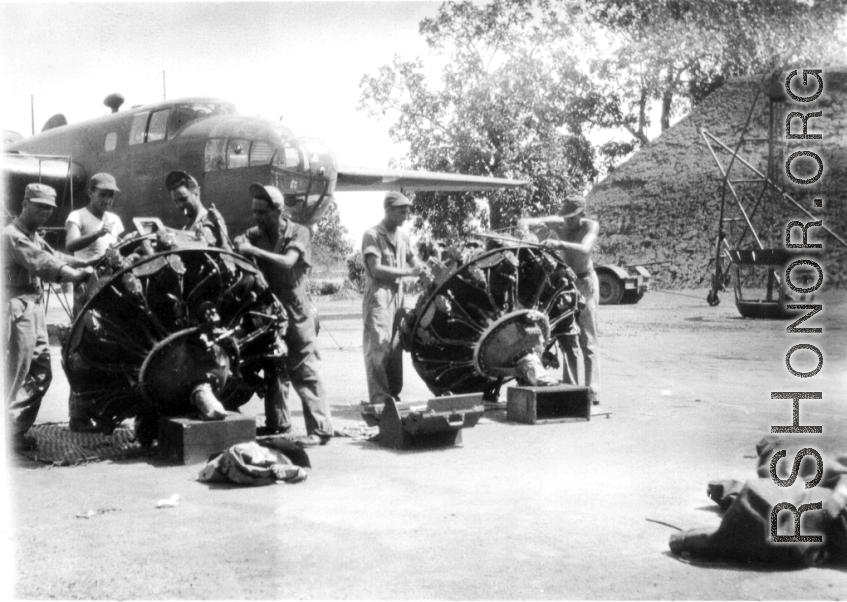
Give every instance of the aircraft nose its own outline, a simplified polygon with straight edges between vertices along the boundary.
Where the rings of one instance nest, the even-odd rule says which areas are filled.
[[[300,137],[284,140],[275,154],[272,164],[271,183],[282,191],[285,201],[285,212],[294,221],[309,226],[318,222],[327,210],[332,199],[337,176],[337,166],[334,153],[320,140],[308,137]]]

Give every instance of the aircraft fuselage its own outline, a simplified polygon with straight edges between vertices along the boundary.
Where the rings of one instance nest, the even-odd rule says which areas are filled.
[[[26,183],[40,180],[59,187],[58,208],[47,226],[62,228],[68,212],[86,204],[85,184],[95,172],[108,172],[115,176],[121,190],[113,209],[130,229],[132,217],[157,216],[167,225],[178,228],[183,225],[183,217],[176,209],[165,186],[165,177],[170,171],[181,170],[192,174],[200,184],[202,201],[208,207],[214,204],[223,215],[231,233],[236,234],[253,225],[248,187],[253,182],[277,186],[284,194],[288,213],[298,222],[311,225],[320,219],[335,189],[337,170],[335,155],[323,142],[268,120],[237,115],[234,106],[220,99],[190,98],[137,107],[84,122],[57,127],[6,147],[6,171],[13,167],[14,182],[6,187],[6,207],[13,215],[19,211],[23,187]],[[66,157],[64,171],[61,163],[35,159],[30,155]],[[72,184],[69,188],[55,178],[66,173],[69,159]]]

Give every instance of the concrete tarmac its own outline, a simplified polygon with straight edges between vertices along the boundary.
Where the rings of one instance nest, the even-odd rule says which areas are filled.
[[[150,458],[53,468],[14,457],[6,461],[10,521],[6,539],[12,547],[13,596],[24,599],[656,599],[843,599],[847,590],[847,572],[827,567],[784,572],[764,568],[685,563],[669,554],[668,541],[675,527],[717,526],[720,517],[705,491],[710,479],[755,477],[755,445],[774,425],[791,424],[791,401],[770,400],[771,390],[824,391],[824,399],[802,404],[802,424],[822,424],[825,432],[806,441],[822,452],[844,450],[847,416],[845,403],[847,296],[838,290],[822,297],[826,310],[814,318],[825,329],[822,335],[786,334],[786,321],[741,320],[728,294],[719,307],[708,307],[704,291],[654,292],[635,305],[601,307],[602,411],[612,413],[585,422],[533,425],[510,424],[494,412],[464,433],[462,446],[425,451],[390,451],[368,442],[339,437],[309,452],[314,467],[305,483],[251,488],[202,484],[195,479],[202,465],[175,466]],[[357,406],[366,396],[359,303],[319,303],[325,319],[320,337],[322,368],[336,429],[362,424]],[[823,370],[811,379],[797,379],[786,370],[785,353],[792,345],[812,342],[824,351]],[[39,416],[39,422],[66,422],[68,388],[54,347],[54,381]],[[431,397],[406,356],[405,401]],[[156,501],[177,494],[182,498],[176,508],[156,509]],[[242,411],[261,420],[262,402],[255,397]],[[800,369],[814,360],[797,353],[793,367]],[[295,397],[293,422],[302,430],[302,414]],[[87,510],[102,511],[89,519],[74,518]],[[804,441],[791,439],[790,458]]]

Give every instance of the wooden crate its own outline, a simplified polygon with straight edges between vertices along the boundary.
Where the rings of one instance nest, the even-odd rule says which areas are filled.
[[[564,384],[553,386],[515,386],[507,389],[507,420],[517,422],[532,424],[590,420],[591,412],[591,402],[588,388]]]
[[[180,417],[160,417],[159,422],[159,452],[167,460],[184,464],[206,462],[210,455],[221,452],[235,444],[255,440],[256,428],[255,418],[229,414],[223,421],[204,421]]]

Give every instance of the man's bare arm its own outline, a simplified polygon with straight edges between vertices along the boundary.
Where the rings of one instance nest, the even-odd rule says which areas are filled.
[[[94,270],[90,267],[84,267],[80,269],[67,265],[63,265],[60,269],[58,273],[59,278],[63,281],[76,283],[86,279],[93,274]]]
[[[559,226],[564,224],[565,220],[563,217],[556,215],[551,216],[531,218],[522,218],[518,220],[517,225],[520,231],[527,231],[529,227],[536,226]]]
[[[67,223],[67,231],[65,244],[68,251],[72,253],[88,247],[96,240],[112,231],[112,227],[111,223],[104,221],[99,230],[86,235],[82,235],[79,226],[74,223]]]
[[[557,239],[547,239],[544,244],[549,247],[555,249],[578,251],[587,255],[591,253],[596,242],[599,231],[599,223],[590,220],[588,230],[579,243],[565,241]]]

